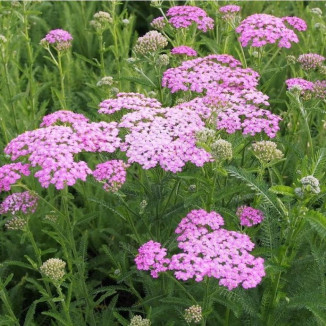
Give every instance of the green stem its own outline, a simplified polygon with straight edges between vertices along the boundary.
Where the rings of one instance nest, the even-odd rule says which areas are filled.
[[[100,65],[101,75],[103,78],[106,74],[105,72],[104,57],[104,50],[103,37],[103,33],[101,32],[98,33],[99,42],[100,50],[99,48],[100,56]]]
[[[64,294],[62,293],[60,285],[59,285],[55,288],[57,288],[57,293],[58,291],[60,301],[68,323],[68,325],[74,326],[74,325],[71,319],[69,311],[69,305],[67,305]]]
[[[2,50],[1,49],[1,54],[2,62],[4,70],[5,77],[7,90],[9,97],[9,101],[12,113],[13,113],[14,121],[14,123],[17,133],[19,132],[19,128],[18,127],[16,111],[12,101],[13,96],[12,96],[10,83],[9,78],[8,63],[5,59],[4,51]]]
[[[13,311],[7,296],[5,289],[1,289],[0,292],[0,296],[2,301],[8,312],[10,316],[13,320],[16,326],[18,326],[20,325],[19,321],[16,317]],[[2,288],[2,283],[1,286]]]
[[[62,55],[60,51],[58,51],[58,65],[60,80],[61,92],[61,96],[60,103],[62,107],[62,109],[67,109],[65,92],[64,77],[65,79],[62,63],[62,58],[61,60]]]
[[[224,325],[227,326],[229,326],[229,320],[230,312],[230,308],[227,308],[225,314],[225,321]]]
[[[28,68],[29,90],[29,99],[32,111],[33,127],[36,127],[35,122],[36,124],[35,117],[36,108],[35,97],[34,79],[33,68],[33,62],[34,64],[33,55],[33,50],[31,46],[29,34],[28,29],[29,29],[28,20],[28,14],[26,8],[26,2],[23,2],[23,10],[24,8],[23,14],[24,34],[26,41],[27,54],[28,64]]]

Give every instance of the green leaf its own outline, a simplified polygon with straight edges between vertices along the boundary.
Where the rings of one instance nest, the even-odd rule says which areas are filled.
[[[232,166],[226,169],[233,176],[245,182],[250,188],[256,192],[256,194],[261,195],[262,198],[265,203],[273,209],[281,216],[283,215],[282,211],[280,209],[277,204],[277,198],[274,194],[270,194],[268,191],[267,185],[264,183],[256,179],[254,176],[243,169],[238,169]]]
[[[306,219],[314,230],[323,238],[326,238],[326,216],[319,212],[310,210],[311,211],[308,211],[305,217]]]

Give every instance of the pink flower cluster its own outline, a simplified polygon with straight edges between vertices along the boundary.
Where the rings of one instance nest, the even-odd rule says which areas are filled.
[[[110,192],[117,192],[121,186],[125,183],[126,179],[126,168],[129,166],[121,160],[111,160],[103,163],[98,164],[93,172],[93,176],[97,181],[104,182],[103,189]]]
[[[229,133],[233,133],[239,129],[244,134],[254,135],[263,131],[270,137],[274,138],[279,128],[280,117],[265,109],[260,108],[261,105],[268,106],[268,97],[256,89],[259,75],[250,68],[244,69],[239,62],[229,55],[210,55],[204,58],[200,58],[183,62],[179,67],[169,69],[163,74],[162,85],[171,89],[172,93],[180,90],[185,91],[189,90],[201,93],[206,91],[206,95],[202,98],[196,98],[192,101],[183,103],[177,106],[179,108],[186,108],[194,110],[203,119],[211,119],[213,112],[217,116],[216,123],[217,129],[224,129]]]
[[[204,163],[210,161],[211,155],[202,149],[196,147],[195,132],[204,127],[204,123],[197,114],[193,110],[174,108],[163,108],[161,109],[150,109],[129,113],[124,116],[119,126],[130,129],[121,148],[126,151],[129,163],[137,162],[145,169],[149,169],[155,167],[158,163],[164,170],[175,172],[181,171],[183,166],[188,162],[191,162],[197,166],[203,166]]]
[[[305,70],[312,70],[316,69],[321,66],[323,62],[326,59],[322,56],[314,53],[310,53],[306,54],[303,54],[298,57],[297,62],[300,63],[301,67]]]
[[[63,189],[65,185],[71,186],[75,184],[78,179],[86,181],[87,175],[92,174],[91,170],[84,161],[75,162],[74,155],[84,151],[95,152],[106,152],[113,153],[120,145],[121,141],[118,135],[119,131],[116,122],[106,123],[108,122],[89,123],[87,118],[68,111],[59,111],[49,116],[44,117],[42,124],[46,127],[23,133],[11,141],[5,148],[5,153],[11,156],[12,160],[22,157],[28,156],[28,159],[32,166],[41,168],[33,175],[38,178],[43,188],[47,188],[50,184],[54,184],[57,189]],[[58,121],[71,123],[71,126],[59,126],[55,125]]]
[[[53,46],[59,51],[67,50],[67,49],[71,47],[71,42],[73,39],[70,33],[64,30],[60,29],[56,29],[51,31],[41,40],[41,45],[46,46],[46,48],[49,44]]]
[[[65,42],[69,42],[73,40],[73,39],[70,33],[64,30],[60,29],[54,29],[56,30],[51,30],[45,37],[43,40],[44,40],[50,44],[60,43]]]
[[[28,164],[23,164],[19,162],[20,163],[13,163],[4,165],[0,167],[0,192],[5,191],[10,191],[11,187],[11,185],[16,183],[16,181],[20,179],[23,175],[28,176],[30,173],[30,169],[29,171],[30,165]]]
[[[188,46],[177,46],[179,47],[175,47],[171,50],[171,54],[178,55],[176,54],[184,55],[192,57],[196,57],[197,56],[197,52],[195,50]]]
[[[245,69],[241,67],[241,63],[230,55],[210,55],[206,57],[185,61],[178,67],[168,69],[163,73],[162,84],[163,87],[168,87],[172,93],[179,91],[189,91],[201,93],[209,89],[232,89],[237,88],[244,89],[246,88],[251,89],[257,87],[259,74],[250,68]]]
[[[160,30],[164,28],[166,24],[165,22],[165,18],[163,16],[159,16],[161,17],[158,17],[154,19],[153,20],[150,25],[152,26],[150,27],[156,28],[154,29]]]
[[[26,192],[19,193],[15,193],[6,197],[4,201],[0,204],[0,214],[5,214],[9,213],[13,215],[14,215],[20,212],[24,214],[30,214],[35,212],[37,207],[38,202],[38,198],[32,194],[28,191],[24,191]]]
[[[135,260],[136,265],[138,270],[143,270],[147,271],[150,270],[152,278],[158,278],[158,273],[167,271],[169,263],[170,263],[170,259],[166,258],[167,249],[161,247],[161,244],[157,242],[151,240],[141,246],[138,250],[138,254]]]
[[[287,23],[294,28],[300,31],[304,31],[307,27],[305,23],[302,19],[295,17],[286,17],[280,18],[266,14],[253,14],[242,21],[236,29],[237,33],[241,34],[239,39],[243,47],[250,45],[253,47],[261,47],[267,44],[273,44],[278,42],[278,47],[291,48],[291,42],[298,43],[299,39],[295,33],[284,24]]]
[[[236,13],[240,11],[241,9],[241,7],[236,5],[227,5],[219,8],[219,12],[224,13]]]
[[[42,127],[46,127],[57,124],[61,124],[66,125],[66,124],[71,125],[89,121],[88,117],[87,119],[83,114],[80,114],[65,110],[60,110],[50,114],[49,114],[43,117],[42,122],[40,125]]]
[[[208,17],[206,12],[202,9],[194,6],[174,6],[167,11],[166,16],[169,17],[169,22],[173,27],[177,28],[186,28],[192,25],[192,23],[196,23],[199,30],[206,32],[214,28],[214,21],[212,18]]]
[[[304,31],[307,29],[307,25],[305,21],[303,19],[293,16],[288,16],[286,17],[282,17],[282,21],[288,24],[295,29],[299,31]]]
[[[150,241],[141,247],[135,260],[138,269],[143,270],[151,270],[151,275],[156,278],[159,272],[170,270],[174,271],[175,278],[182,280],[187,280],[193,278],[198,282],[202,281],[205,276],[219,279],[219,284],[227,287],[230,291],[240,285],[246,289],[256,287],[265,275],[264,265],[264,261],[261,257],[256,258],[248,253],[255,247],[248,236],[234,231],[229,231],[222,228],[224,220],[218,213],[214,212],[209,213],[202,209],[191,211],[186,217],[181,220],[175,232],[179,235],[177,239],[178,246],[183,252],[173,255],[170,259],[166,257],[168,251],[164,248],[160,248],[162,244]]]
[[[308,90],[312,91],[313,89],[314,83],[306,80],[302,78],[291,78],[286,80],[286,84],[289,90],[290,89],[294,87],[298,87],[302,89],[304,91]]]
[[[243,226],[251,227],[252,226],[258,224],[262,222],[264,218],[263,212],[257,209],[247,206],[240,206],[237,211],[237,213],[236,213],[240,220],[240,224]]]
[[[104,114],[112,114],[123,109],[132,110],[138,110],[140,111],[147,108],[159,108],[163,105],[155,99],[146,97],[142,94],[136,93],[118,93],[117,98],[113,99],[109,99],[105,100],[100,103],[100,108],[98,112]]]
[[[289,90],[294,89],[292,88],[297,87],[302,90],[301,91],[301,95],[307,96],[307,99],[310,99],[312,97],[321,99],[325,99],[326,97],[326,81],[324,80],[318,80],[314,82],[308,81],[304,79],[300,78],[292,78],[287,80],[286,79],[286,84]]]

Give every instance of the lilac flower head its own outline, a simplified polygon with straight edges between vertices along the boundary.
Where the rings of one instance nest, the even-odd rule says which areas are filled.
[[[11,141],[5,148],[5,153],[11,156],[12,160],[26,156],[32,166],[41,168],[33,175],[38,178],[43,188],[47,188],[50,184],[54,184],[57,189],[63,189],[66,185],[70,186],[75,184],[78,179],[86,181],[87,175],[92,174],[91,170],[84,161],[75,162],[74,155],[84,151],[93,152],[106,152],[111,153],[120,147],[121,140],[118,136],[119,131],[116,122],[110,122],[88,123],[88,119],[82,115],[64,111],[59,111],[44,118],[42,124],[47,127],[23,133]],[[50,125],[58,122],[58,121],[71,124],[71,126],[64,126]]]
[[[185,46],[177,46],[179,47],[175,47],[171,50],[171,54],[178,54],[185,55],[191,57],[195,57],[197,56],[197,52],[193,49],[191,47]]]
[[[211,155],[204,150],[196,147],[196,142],[195,133],[205,125],[196,112],[188,109],[171,108],[155,109],[149,109],[127,113],[123,118],[119,126],[127,129],[129,132],[126,136],[121,149],[126,151],[129,163],[137,162],[145,169],[154,168],[158,163],[165,171],[171,171],[175,173],[181,171],[186,162],[191,162],[197,166],[203,166],[204,163],[210,161]]]
[[[14,215],[21,212],[23,214],[30,214],[35,212],[37,207],[38,202],[38,198],[34,195],[29,192],[30,191],[24,191],[26,192],[19,193],[15,193],[6,197],[4,201],[0,204],[0,214],[6,214],[10,213],[10,214]]]
[[[80,114],[65,110],[60,110],[50,114],[49,114],[43,117],[42,122],[40,125],[42,127],[46,127],[60,123],[65,124],[63,125],[67,124],[71,125],[77,123],[77,124],[81,122],[87,122],[90,120],[87,118],[82,114]]]
[[[4,165],[0,167],[0,192],[5,191],[10,191],[11,187],[11,185],[16,183],[16,181],[20,179],[23,175],[28,176],[30,173],[30,169],[29,171],[30,165],[28,164],[23,164],[19,162],[20,163],[13,163]]]
[[[212,18],[208,17],[206,12],[202,9],[194,6],[174,6],[169,9],[166,14],[169,19],[169,23],[174,27],[178,29],[181,28],[185,28],[189,27],[192,23],[196,23],[198,29],[204,31],[202,32],[206,32],[214,28],[214,22]]]
[[[241,7],[236,5],[227,5],[219,8],[219,12],[224,13],[236,13],[240,11],[241,9]]]
[[[298,30],[304,30],[304,21],[296,17],[286,17],[280,18],[266,14],[255,14],[244,19],[236,29],[236,32],[240,34],[240,38],[239,39],[243,47],[250,45],[253,47],[261,47],[267,44],[274,44],[278,42],[278,47],[291,48],[291,42],[298,43],[299,39],[292,29],[289,29],[284,22],[286,22]]]
[[[68,48],[71,47],[71,42],[73,39],[70,33],[64,30],[60,29],[54,29],[56,30],[52,30],[41,40],[41,44],[48,44],[52,45],[58,50],[63,50]]]
[[[166,258],[167,250],[166,248],[162,248],[160,243],[155,242],[151,240],[141,246],[138,250],[138,254],[135,259],[135,262],[138,270],[150,270],[152,278],[158,278],[158,272],[164,272],[168,270],[168,265],[171,259]]]
[[[306,23],[303,19],[296,17],[292,16],[294,17],[282,17],[282,21],[285,22],[295,29],[299,31],[305,31],[307,29],[307,25]]]
[[[113,192],[117,192],[121,186],[125,183],[126,179],[126,168],[129,166],[121,160],[111,160],[104,163],[98,164],[93,172],[93,177],[98,181],[105,182],[103,187],[106,191]]]
[[[237,213],[236,213],[240,220],[240,225],[250,227],[254,225],[259,224],[263,221],[264,217],[262,211],[253,208],[248,206],[240,206],[237,211]]]
[[[208,89],[215,89],[213,90],[229,88],[231,89],[238,88],[242,89],[246,88],[251,89],[257,86],[259,77],[258,73],[249,68],[245,69],[241,67],[241,63],[230,55],[210,55],[203,58],[199,58],[191,60],[185,61],[178,67],[169,69],[164,72],[162,80],[162,86],[170,89],[172,93],[179,91],[189,91],[201,93]]]
[[[123,109],[132,110],[141,110],[145,108],[159,108],[163,105],[154,98],[145,97],[143,94],[135,93],[118,93],[117,98],[113,99],[109,99],[105,100],[100,103],[100,108],[98,112],[104,114],[112,114]]]
[[[226,20],[230,20],[234,18],[236,15],[241,9],[241,7],[236,5],[227,5],[222,7],[221,8],[220,6],[219,11],[222,15],[222,19]]]
[[[326,59],[322,56],[317,54],[311,53],[307,53],[309,54],[303,54],[298,57],[297,62],[301,64],[302,69],[307,70],[314,70],[321,66],[323,62]]]
[[[301,90],[305,91],[309,90],[312,91],[314,83],[301,78],[291,78],[286,80],[286,84],[289,90],[294,87],[298,87],[302,89]]]

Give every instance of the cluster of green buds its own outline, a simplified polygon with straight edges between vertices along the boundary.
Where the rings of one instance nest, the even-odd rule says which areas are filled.
[[[266,164],[272,161],[276,161],[282,159],[283,157],[283,153],[278,149],[277,148],[277,144],[273,142],[269,141],[259,141],[261,142],[257,142],[252,145],[252,149],[254,154],[262,164]]]
[[[98,32],[102,32],[109,28],[109,25],[113,23],[113,20],[111,16],[108,12],[100,11],[93,15],[93,20],[90,21],[90,25]]]
[[[303,177],[300,181],[300,182],[302,186],[300,187],[295,188],[295,192],[298,197],[303,198],[305,194],[319,194],[321,190],[320,189],[319,180],[313,176],[309,175],[310,176]]]
[[[145,55],[150,54],[164,48],[168,45],[168,41],[167,40],[162,34],[157,31],[150,31],[143,36],[138,38],[134,47],[134,51],[136,54]]]
[[[97,82],[96,86],[100,87],[103,86],[108,86],[108,87],[112,86],[114,82],[113,77],[109,76],[106,76],[101,79],[101,80]]]
[[[16,217],[16,216],[8,220],[5,224],[6,229],[11,230],[24,230],[24,229],[27,224],[27,220],[23,219],[24,218]]]

